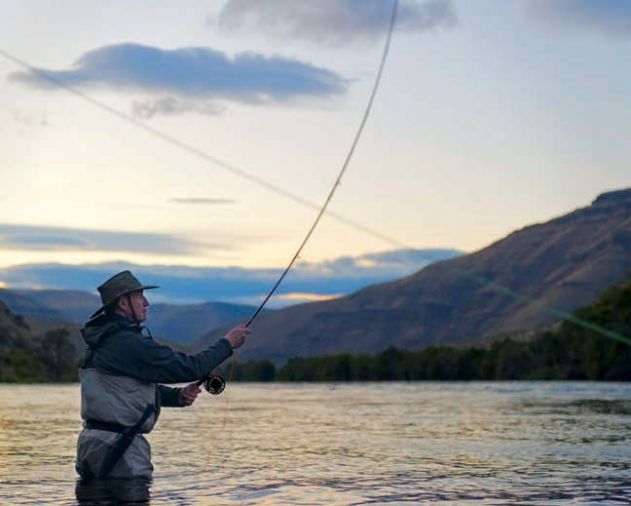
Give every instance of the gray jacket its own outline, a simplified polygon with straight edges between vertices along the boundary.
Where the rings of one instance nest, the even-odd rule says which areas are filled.
[[[147,433],[151,431],[158,419],[161,406],[181,406],[179,399],[180,388],[172,388],[158,383],[172,383],[191,382],[209,375],[211,371],[233,353],[230,343],[225,339],[221,339],[207,349],[195,355],[189,355],[158,344],[150,336],[143,334],[141,327],[122,316],[114,315],[103,315],[87,323],[81,332],[89,348],[80,372],[81,390],[81,414],[83,421],[92,420],[129,427],[135,425],[141,418],[147,406],[153,405],[154,410],[142,425],[140,432]],[[84,429],[79,437],[77,452],[77,470],[81,476],[95,476],[119,434],[102,430]],[[150,476],[152,469],[149,443],[139,434],[109,475],[115,477]]]

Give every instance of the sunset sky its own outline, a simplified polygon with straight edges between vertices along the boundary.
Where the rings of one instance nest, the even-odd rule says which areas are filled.
[[[297,200],[322,203],[335,179],[363,114],[377,68],[392,3],[387,0],[233,0],[213,2],[75,1],[27,1],[3,3],[3,28],[0,32],[0,203],[0,268],[39,263],[90,264],[117,261],[139,264],[205,267],[278,268],[287,263],[317,213]],[[600,192],[631,186],[631,144],[627,139],[631,119],[631,3],[623,0],[402,0],[389,61],[364,135],[330,210],[392,239],[390,243],[327,216],[301,258],[313,263],[388,251],[400,246],[474,251],[525,225],[541,222],[588,204]],[[216,161],[205,160],[46,81],[9,59],[9,55],[30,65]],[[281,196],[264,185],[275,186],[294,197]]]

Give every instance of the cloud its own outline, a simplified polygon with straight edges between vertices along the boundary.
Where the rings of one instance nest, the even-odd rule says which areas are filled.
[[[608,35],[624,36],[631,35],[631,3],[627,0],[532,0],[527,5],[531,12],[540,19],[563,27],[586,29],[599,32]]]
[[[178,204],[195,205],[206,205],[227,204],[231,204],[235,202],[235,201],[231,199],[221,198],[175,198],[171,201]]]
[[[291,293],[282,294],[277,297],[280,301],[285,301],[293,303],[293,304],[305,302],[315,302],[331,300],[338,298],[344,294],[319,294],[311,293],[293,292]]]
[[[21,71],[10,74],[11,80],[46,89],[55,87],[50,79],[60,81],[70,86],[95,87],[141,92],[158,95],[158,99],[136,103],[135,114],[147,117],[157,114],[175,114],[191,111],[216,114],[222,109],[213,102],[220,100],[257,104],[275,102],[286,102],[307,97],[322,97],[344,93],[347,83],[334,72],[289,58],[269,57],[253,52],[238,54],[232,57],[210,48],[192,47],[169,50],[137,44],[127,43],[106,46],[86,52],[79,58],[71,69],[61,70],[39,69],[29,72]]]
[[[44,127],[48,126],[48,118],[46,113],[37,113],[16,109],[12,109],[13,119],[16,124],[22,125],[30,127]]]
[[[175,97],[162,97],[154,100],[136,101],[132,102],[132,115],[137,118],[144,119],[150,119],[157,115],[168,116],[172,116],[190,112],[194,112],[203,115],[214,116],[222,114],[225,108],[220,105],[213,102],[190,100],[182,100]]]
[[[367,254],[355,257],[346,256],[330,261],[315,263],[301,263],[298,267],[303,276],[316,277],[331,275],[343,275],[350,278],[366,278],[367,272],[380,280],[395,279],[410,274],[431,263],[460,255],[461,251],[450,249],[405,249],[384,252]]]
[[[10,250],[35,251],[99,251],[168,254],[188,254],[210,247],[228,249],[222,246],[195,243],[182,238],[166,234],[121,232],[54,227],[23,225],[0,224],[0,248]]]
[[[219,301],[246,304],[258,304],[277,280],[283,269],[250,269],[231,267],[196,268],[184,266],[166,266],[162,265],[142,266],[125,263],[108,263],[91,265],[31,264],[0,269],[0,279],[11,288],[40,287],[89,291],[116,272],[130,268],[143,282],[159,284],[163,288],[152,293],[152,300],[158,302],[183,303],[196,303],[208,301]],[[279,307],[303,301],[332,298],[353,292],[367,285],[396,279],[416,272],[430,263],[459,255],[458,250],[403,250],[352,257],[345,257],[330,261],[317,263],[302,263],[290,272],[271,302],[270,307]]]
[[[215,21],[220,28],[227,31],[253,29],[278,38],[303,39],[318,43],[338,44],[358,40],[373,40],[382,36],[389,22],[393,1],[377,0],[228,0]],[[401,30],[422,32],[440,28],[451,28],[456,22],[456,17],[450,0],[430,0],[421,3],[412,1],[402,1],[399,7],[397,21],[397,29]]]

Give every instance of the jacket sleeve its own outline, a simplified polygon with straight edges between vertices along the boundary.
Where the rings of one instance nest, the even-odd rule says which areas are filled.
[[[179,400],[179,395],[182,388],[177,388],[169,387],[165,385],[158,385],[158,389],[161,400],[160,404],[164,407],[183,407]]]
[[[143,336],[138,333],[122,332],[111,336],[95,355],[94,362],[96,367],[106,373],[130,376],[141,381],[160,383],[180,383],[194,381],[208,376],[212,370],[233,354],[232,346],[224,337],[202,352],[192,355],[176,351],[169,347],[158,344],[149,337]]]

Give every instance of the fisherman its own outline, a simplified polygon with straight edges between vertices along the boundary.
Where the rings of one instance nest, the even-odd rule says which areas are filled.
[[[129,271],[123,271],[113,276],[98,287],[102,303],[81,331],[88,348],[84,362],[80,370],[81,394],[81,415],[84,427],[78,438],[76,470],[82,478],[152,478],[151,447],[143,435],[150,432],[157,422],[161,407],[180,407],[192,405],[201,390],[195,381],[206,378],[212,370],[233,354],[233,350],[242,346],[249,331],[245,326],[235,327],[210,347],[195,355],[188,355],[156,343],[141,325],[147,318],[149,303],[143,291],[158,288],[153,285],[144,285]],[[168,387],[160,383],[192,382],[183,388]]]

